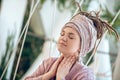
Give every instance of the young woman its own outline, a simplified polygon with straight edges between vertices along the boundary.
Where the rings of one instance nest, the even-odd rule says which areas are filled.
[[[27,80],[95,80],[94,76],[93,71],[82,63],[81,58],[82,57],[86,55],[90,51],[93,49],[96,42],[96,40],[101,38],[105,30],[106,29],[111,30],[111,29],[113,30],[111,26],[110,26],[105,22],[100,19],[97,15],[93,17],[91,13],[83,12],[81,12],[72,17],[72,18],[69,22],[65,24],[61,31],[59,39],[57,45],[59,52],[60,50],[61,56],[57,58],[52,58],[52,57],[45,60],[43,62],[38,68],[32,75],[25,78]],[[115,33],[117,34],[116,31]]]

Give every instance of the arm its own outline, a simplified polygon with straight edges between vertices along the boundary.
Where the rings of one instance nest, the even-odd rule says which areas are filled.
[[[47,78],[50,76],[49,73],[45,73],[46,69],[48,65],[48,61],[50,61],[50,59],[46,59],[48,60],[44,60],[43,62],[37,69],[33,74],[25,78],[25,80],[49,80]]]
[[[43,63],[39,67],[31,76],[27,77],[25,80],[29,80],[30,79],[30,80],[33,80],[34,79],[34,80],[48,80],[50,79],[56,75],[57,68],[59,64],[63,58],[63,56],[61,56],[56,61],[52,58],[47,59],[47,60],[43,61]],[[51,65],[53,65],[51,66]],[[55,62],[54,61],[55,61]],[[49,69],[50,69],[50,70]],[[49,70],[49,71],[48,71]]]
[[[27,80],[49,80],[51,77],[52,76],[48,73],[46,73],[37,77],[30,76],[24,79]]]

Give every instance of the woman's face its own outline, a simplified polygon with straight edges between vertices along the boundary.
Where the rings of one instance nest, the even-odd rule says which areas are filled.
[[[75,29],[70,27],[67,27],[65,28],[61,31],[59,39],[57,44],[58,48],[58,49],[63,55],[68,56],[72,55],[79,54],[78,52],[80,51],[80,38],[78,33]]]

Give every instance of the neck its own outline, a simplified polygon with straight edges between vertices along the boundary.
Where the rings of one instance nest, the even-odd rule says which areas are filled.
[[[71,56],[66,54],[61,53],[64,57],[66,57]]]

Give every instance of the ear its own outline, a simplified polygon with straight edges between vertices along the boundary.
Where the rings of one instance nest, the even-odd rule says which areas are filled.
[[[78,50],[75,54],[76,57],[78,57],[80,53],[80,50]]]
[[[80,54],[80,48],[76,51],[78,51],[78,54]]]
[[[75,54],[77,62],[79,60],[80,50],[77,50]]]

